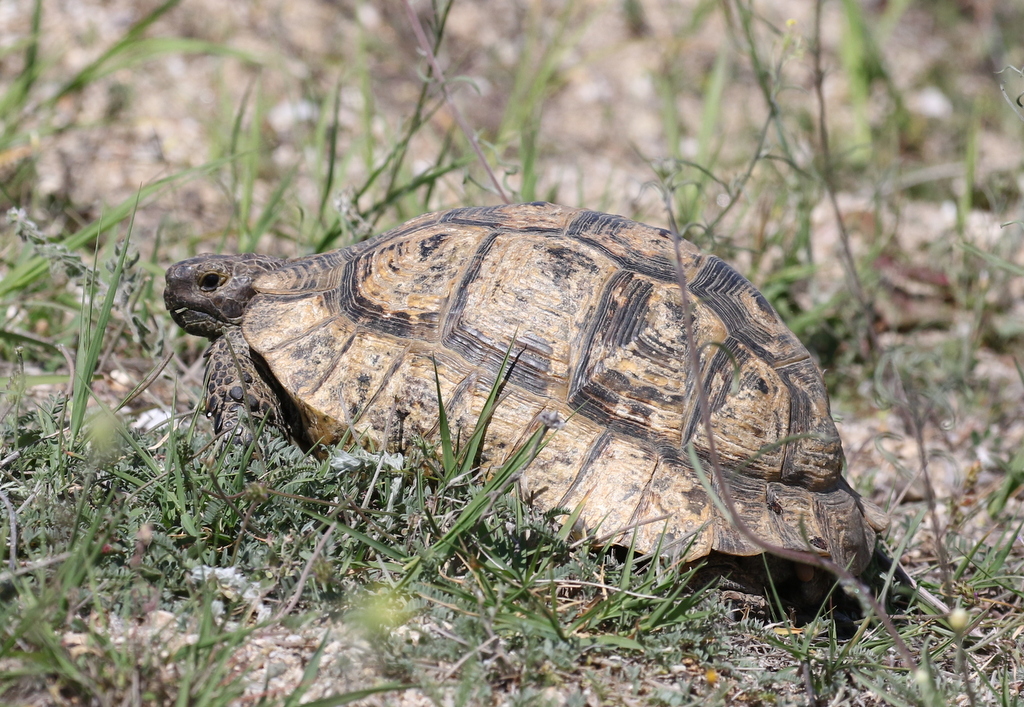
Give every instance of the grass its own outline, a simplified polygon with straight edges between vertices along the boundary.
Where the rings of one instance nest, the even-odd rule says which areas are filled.
[[[176,333],[159,299],[162,266],[203,249],[307,253],[345,245],[429,209],[497,200],[485,172],[422,61],[386,22],[408,32],[407,20],[364,14],[346,21],[346,42],[285,97],[314,108],[282,135],[267,126],[282,97],[276,59],[215,38],[176,33],[177,2],[158,5],[75,69],[67,69],[48,33],[50,5],[35,3],[24,36],[0,48],[10,76],[0,84],[0,200],[11,212],[0,236],[0,388],[0,548],[0,702],[18,704],[342,704],[414,691],[429,702],[463,704],[1021,704],[1022,505],[1021,370],[1019,223],[986,232],[971,224],[1019,220],[1021,196],[986,159],[985,144],[1019,145],[1019,117],[999,101],[952,95],[971,111],[921,127],[892,35],[929,19],[951,37],[973,33],[954,2],[935,2],[935,13],[894,2],[879,16],[852,2],[819,7],[849,29],[840,46],[819,48],[814,24],[771,21],[761,6],[740,0],[678,16],[636,2],[622,8],[627,34],[602,44],[592,38],[619,10],[607,8],[581,22],[578,3],[552,15],[534,5],[521,18],[521,44],[478,46],[467,40],[458,2],[420,19],[466,121],[500,183],[518,199],[550,198],[631,213],[664,224],[666,203],[691,239],[739,264],[823,363],[836,411],[872,432],[850,455],[851,477],[865,493],[884,485],[894,520],[886,542],[920,585],[963,613],[938,612],[881,578],[876,584],[919,668],[893,660],[893,639],[877,623],[824,615],[797,626],[784,615],[744,618],[688,569],[626,550],[575,543],[565,517],[524,506],[507,487],[529,459],[530,444],[494,475],[473,466],[486,437],[453,440],[442,417],[440,439],[395,457],[353,445],[318,459],[266,431],[249,450],[218,447],[199,413],[201,343]],[[124,113],[109,112],[97,123],[62,108],[145,74],[156,56],[187,57],[251,71],[236,92],[225,74],[207,126],[207,161],[171,169],[129,193],[109,193],[103,209],[75,201],[73,189],[45,191],[46,153],[62,137],[120,130]],[[617,198],[581,143],[557,124],[574,121],[622,147],[647,104],[568,102],[588,72],[614,83],[598,47],[608,52],[648,51],[651,101],[659,138],[636,148],[614,168],[658,187]],[[227,217],[212,231],[183,225],[171,204],[183,191],[209,187],[221,196]],[[900,186],[898,161],[924,168],[935,153],[958,175]],[[955,210],[950,224],[919,244],[903,211],[919,214]],[[943,307],[942,324],[889,321],[887,303],[913,316],[932,298]],[[709,31],[722,40],[696,63],[686,46]],[[972,70],[935,61],[948,92]],[[492,88],[473,95],[462,75]],[[1024,23],[1009,11],[1006,28]]]

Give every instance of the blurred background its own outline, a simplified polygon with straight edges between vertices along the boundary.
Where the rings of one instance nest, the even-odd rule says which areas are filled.
[[[691,241],[726,258],[759,287],[824,367],[855,487],[894,513],[891,547],[913,535],[903,562],[934,580],[938,544],[955,558],[973,557],[996,527],[1019,562],[1020,485],[1024,482],[1024,246],[1021,229],[1024,149],[1024,4],[1011,0],[553,0],[435,2],[279,0],[4,0],[0,5],[0,208],[0,384],[24,383],[18,405],[69,387],[70,352],[84,350],[82,300],[105,294],[101,283],[130,229],[132,276],[121,280],[95,354],[85,357],[95,396],[114,405],[146,379],[148,390],[119,412],[127,420],[191,409],[198,401],[204,343],[175,330],[161,304],[162,268],[193,253],[257,251],[292,257],[347,245],[427,211],[503,200],[472,144],[474,139],[502,191],[513,201],[547,200],[620,214],[659,226],[677,225]],[[415,31],[418,23],[436,57],[452,100],[447,102]],[[974,584],[964,593],[974,602],[1004,594],[1006,587]],[[913,520],[925,506],[938,522],[918,528]],[[166,355],[170,365],[149,381],[154,362]],[[14,404],[0,402],[0,414],[16,415]]]

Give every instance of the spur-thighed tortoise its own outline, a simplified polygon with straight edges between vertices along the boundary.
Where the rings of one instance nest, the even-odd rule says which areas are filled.
[[[555,413],[565,422],[526,470],[524,480],[536,503],[545,508],[583,506],[581,521],[604,534],[626,528],[620,539],[644,551],[675,548],[691,561],[714,553],[749,557],[762,553],[717,511],[686,451],[691,443],[708,474],[708,441],[700,417],[687,344],[671,233],[616,216],[541,203],[458,209],[424,216],[347,249],[291,260],[255,255],[202,255],[176,264],[167,272],[166,306],[184,330],[211,339],[207,409],[218,433],[236,429],[245,394],[251,410],[279,425],[290,417],[307,444],[336,441],[348,427],[384,442],[396,432],[429,437],[439,425],[434,366],[452,429],[470,431],[510,347],[516,360],[487,436],[488,461],[497,464]],[[749,527],[772,544],[825,554],[859,575],[872,557],[876,536],[888,523],[884,513],[854,492],[841,475],[844,457],[819,368],[761,294],[730,266],[683,241],[680,260],[693,305],[694,331],[718,454],[739,512]]]

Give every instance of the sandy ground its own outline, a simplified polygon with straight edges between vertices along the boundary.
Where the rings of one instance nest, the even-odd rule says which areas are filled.
[[[255,185],[254,214],[287,174],[295,173],[288,209],[315,210],[320,198],[322,156],[302,152],[321,112],[319,97],[340,86],[338,199],[367,176],[413,111],[425,69],[401,3],[302,0],[242,2],[186,0],[147,29],[147,37],[184,39],[180,51],[112,72],[52,107],[30,106],[22,120],[38,130],[15,158],[35,160],[35,218],[52,202],[66,205],[61,216],[39,222],[52,235],[69,220],[88,220],[156,180],[228,154],[236,114],[248,95],[247,123],[257,102],[262,110],[261,136],[269,146]],[[738,21],[717,11],[702,19],[703,2],[671,0],[626,3],[605,1],[496,3],[459,0],[452,11],[440,60],[453,84],[457,105],[481,136],[501,143],[498,153],[485,146],[497,167],[517,158],[517,141],[502,133],[525,106],[543,105],[543,110],[524,119],[536,126],[538,196],[666,224],[652,168],[664,157],[699,158],[706,91],[719,62],[731,70],[709,141],[726,180],[742,175],[768,111],[740,50]],[[965,117],[972,105],[1002,101],[993,68],[1022,58],[1019,46],[998,31],[1007,8],[979,1],[961,3],[961,15],[950,24],[923,7],[911,7],[889,31],[882,53],[919,139],[899,151],[870,184],[854,182],[838,195],[858,255],[878,251],[877,270],[892,283],[879,306],[885,325],[881,340],[894,350],[943,352],[972,330],[971,311],[955,300],[946,263],[963,258],[954,199],[963,190]],[[970,378],[972,397],[953,390],[923,421],[922,440],[942,519],[969,514],[1002,480],[1001,461],[1024,440],[1023,389],[1010,351],[980,347]],[[864,380],[860,394],[834,401],[855,485],[876,501],[893,508],[896,530],[925,500],[920,449],[903,415],[880,398],[886,383]],[[225,170],[216,170],[179,183],[138,208],[134,242],[163,265],[202,249],[239,247],[232,230],[232,185]],[[158,3],[123,0],[45,0],[43,7],[41,96],[53,95],[67,77],[94,61]],[[812,62],[806,46],[813,29],[812,3],[788,0],[757,5],[778,32],[758,31],[766,56],[788,58],[782,68],[788,121],[815,120]],[[752,261],[744,249],[761,234],[799,227],[773,197],[787,184],[760,167],[740,205],[718,228],[732,242],[738,269],[748,273]],[[857,125],[850,107],[851,86],[840,69],[845,25],[841,3],[826,3],[823,25],[830,127],[837,150],[853,146]],[[1020,126],[1008,108],[977,127],[977,184],[1003,176],[1020,197]],[[810,224],[819,269],[795,299],[808,310],[845,287],[835,215],[821,193]],[[1009,209],[976,208],[964,216],[963,240],[1024,264],[1020,229],[1001,225],[1020,216]],[[251,660],[282,679],[295,679],[321,627],[313,633],[253,642]],[[434,163],[454,124],[454,115],[443,105],[411,144],[411,164],[420,170]],[[1000,326],[1024,320],[1024,286],[993,271],[990,297]],[[0,48],[12,50],[26,37],[33,5],[28,0],[0,2]],[[430,207],[498,201],[466,180],[461,169],[443,179]],[[288,255],[306,252],[287,228],[263,238],[261,248]],[[881,121],[893,108],[891,94],[876,87],[866,102],[867,121]],[[10,50],[0,59],[0,84],[17,73],[22,53]],[[916,186],[939,183],[949,198],[918,199]],[[899,332],[931,318],[943,324],[909,339]],[[391,210],[377,226],[389,226],[412,214]],[[525,98],[545,75],[543,101]],[[887,4],[865,2],[866,12],[878,18]],[[816,153],[809,144],[794,149],[809,164]],[[952,56],[960,70],[942,78]],[[473,164],[467,174],[482,182],[484,174]],[[988,516],[975,514],[980,534]],[[503,177],[518,188],[521,174]],[[679,123],[670,131],[666,113]],[[414,5],[426,17],[426,2]]]

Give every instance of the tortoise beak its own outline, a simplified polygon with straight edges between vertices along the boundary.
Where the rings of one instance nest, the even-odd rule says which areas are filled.
[[[255,294],[253,283],[258,276],[281,265],[284,261],[278,258],[254,254],[226,255],[205,254],[181,261],[171,266],[166,272],[165,305],[176,322],[190,333],[211,338],[218,336],[229,326],[238,326],[249,302]]]
[[[172,319],[182,328],[189,333],[212,339],[221,335],[228,324],[204,312],[186,307],[181,307],[174,309],[169,309]]]
[[[165,306],[177,324],[192,334],[212,338],[220,335],[226,326],[237,324],[252,293],[251,284],[233,282],[226,257],[206,255],[184,260],[169,267],[166,273],[164,296]],[[204,278],[215,274],[218,286],[211,288],[202,286]]]

